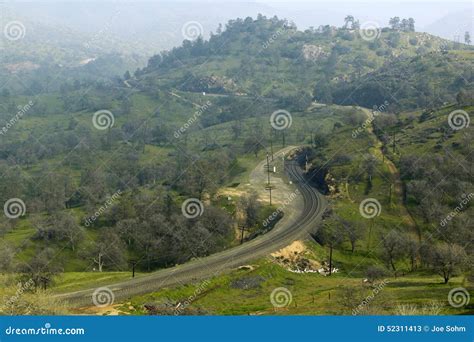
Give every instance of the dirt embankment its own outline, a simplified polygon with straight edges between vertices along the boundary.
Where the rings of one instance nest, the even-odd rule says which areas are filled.
[[[303,241],[298,240],[276,252],[271,254],[273,261],[293,273],[317,273],[324,276],[329,275],[329,264],[325,261],[318,261],[314,253],[309,250]],[[332,273],[336,273],[339,269],[333,268]]]

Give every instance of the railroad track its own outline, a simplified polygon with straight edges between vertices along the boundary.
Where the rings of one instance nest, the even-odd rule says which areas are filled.
[[[196,282],[204,280],[246,264],[258,258],[265,256],[286,246],[295,240],[307,237],[309,231],[316,227],[326,206],[326,202],[323,196],[307,183],[304,178],[303,173],[296,161],[287,161],[285,168],[289,177],[299,190],[299,195],[303,197],[303,207],[296,219],[283,225],[278,224],[269,232],[239,246],[202,258],[197,259],[184,264],[154,272],[148,275],[112,284],[106,286],[113,292],[116,302],[121,301],[134,296],[156,291],[162,288],[174,286],[191,282]],[[66,301],[70,307],[84,307],[93,305],[92,296],[96,288],[57,295],[56,297]]]

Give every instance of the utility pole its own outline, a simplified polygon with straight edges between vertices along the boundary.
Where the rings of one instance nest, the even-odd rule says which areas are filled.
[[[270,185],[270,171],[269,156],[268,151],[266,155],[267,163],[267,185]]]
[[[272,187],[273,186],[270,185],[266,186],[266,190],[270,191],[269,192],[269,196],[270,206],[272,205]]]
[[[274,161],[273,144],[273,128],[270,128],[270,140],[271,154],[271,158],[272,162]]]
[[[244,225],[241,225],[239,228],[241,232],[241,235],[240,244],[243,244],[244,240],[244,232],[247,231],[247,230]]]
[[[329,277],[332,273],[332,259],[333,251],[333,247],[332,242],[329,247],[330,248],[329,261]]]
[[[272,188],[273,188],[270,181],[270,171],[269,156],[268,151],[266,156],[267,160],[267,166],[266,164],[267,170],[267,184],[265,188],[265,189],[269,191],[269,193],[270,207],[272,204]]]

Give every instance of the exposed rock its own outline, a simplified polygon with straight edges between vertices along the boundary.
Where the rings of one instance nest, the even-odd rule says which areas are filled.
[[[337,198],[341,196],[339,186],[334,176],[332,175],[328,172],[324,180],[326,185],[327,185],[328,191],[328,195],[333,198]]]
[[[305,60],[316,61],[320,59],[328,56],[328,52],[324,51],[323,47],[317,45],[305,44],[302,49],[303,56]]]
[[[317,270],[321,269],[321,263],[315,260],[314,255],[309,251],[307,249],[303,242],[299,241],[295,241],[290,245],[284,248],[277,252],[271,254],[275,261],[289,271],[293,273],[321,273]]]
[[[222,76],[210,75],[212,76],[205,76],[198,78],[194,78],[185,85],[182,89],[186,91],[216,93],[234,93],[238,91],[237,86],[233,80],[229,78]]]
[[[180,302],[167,301],[162,303],[145,303],[144,307],[149,315],[172,316],[178,316],[203,315],[210,314],[205,310],[189,305],[184,305]]]
[[[254,266],[250,265],[243,265],[239,267],[238,266],[238,270],[245,270],[252,271],[256,268]]]

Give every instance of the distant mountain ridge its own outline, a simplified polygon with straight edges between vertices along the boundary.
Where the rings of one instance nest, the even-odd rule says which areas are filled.
[[[307,107],[312,98],[324,103],[360,104],[369,107],[386,102],[394,103],[390,96],[403,85],[409,87],[400,93],[399,107],[412,108],[434,102],[452,101],[458,92],[466,86],[465,82],[472,82],[473,49],[467,45],[459,44],[426,33],[397,31],[389,28],[381,28],[368,38],[365,31],[325,26],[319,29],[300,31],[291,22],[273,17],[269,18],[260,15],[255,19],[250,18],[230,20],[224,31],[206,40],[185,41],[181,46],[152,57],[145,68],[136,72],[138,87],[174,88],[184,91],[256,96],[280,99],[282,106],[302,110]],[[433,85],[444,89],[439,94],[434,90]],[[457,78],[464,73],[465,83]]]
[[[473,11],[471,7],[471,10],[455,12],[456,13],[451,13],[437,20],[431,24],[422,28],[425,31],[444,38],[460,42],[464,42],[464,36],[465,32],[469,32],[472,38],[474,34],[474,22]]]

